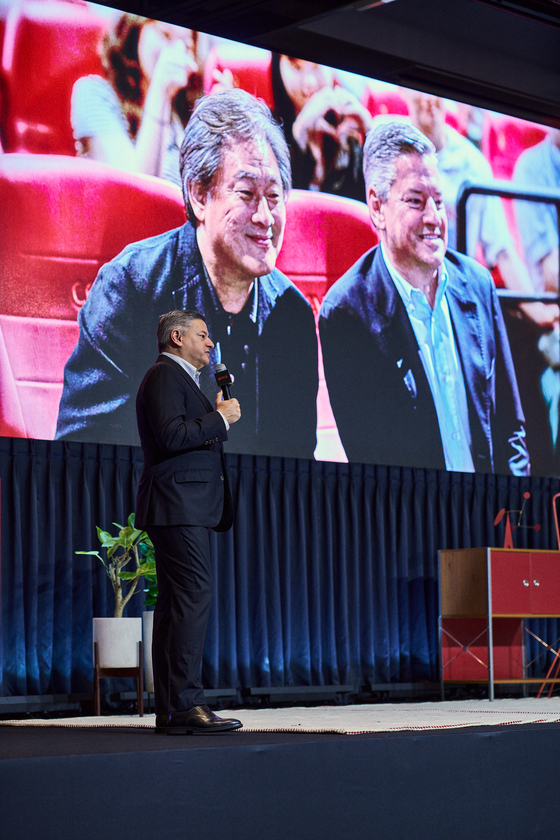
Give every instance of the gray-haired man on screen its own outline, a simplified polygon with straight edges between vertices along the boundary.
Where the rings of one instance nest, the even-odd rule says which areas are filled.
[[[243,453],[312,458],[316,443],[318,370],[316,329],[312,308],[290,280],[274,267],[282,244],[286,220],[286,201],[291,183],[289,151],[281,128],[275,123],[267,106],[241,89],[200,98],[186,128],[181,151],[181,171],[188,221],[180,228],[131,245],[101,270],[79,315],[80,339],[66,366],[57,427],[57,438],[131,444],[139,442],[135,430],[134,397],[145,370],[153,363],[151,343],[137,338],[154,334],[160,313],[177,309],[196,310],[203,315],[214,343],[209,363],[201,374],[201,386],[208,398],[213,398],[215,365],[224,362],[235,377],[235,393],[245,410],[235,438],[235,450]],[[293,358],[306,361],[294,370],[285,360]]]
[[[369,211],[381,244],[364,255],[329,291],[320,310],[320,333],[327,385],[341,440],[349,460],[474,472],[529,473],[529,461],[525,443],[524,420],[509,345],[497,296],[489,273],[472,259],[447,249],[447,222],[433,144],[417,129],[398,120],[381,123],[369,133],[364,146],[364,170]]]

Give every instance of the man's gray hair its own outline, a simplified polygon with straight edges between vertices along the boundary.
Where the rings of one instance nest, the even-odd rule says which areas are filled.
[[[388,121],[382,121],[368,132],[363,149],[363,166],[366,188],[373,187],[380,200],[385,201],[388,197],[391,186],[396,178],[396,160],[400,155],[410,154],[431,155],[436,153],[435,145],[420,131],[404,119],[397,119]]]
[[[205,322],[205,317],[197,311],[193,310],[174,310],[162,315],[159,320],[157,330],[157,336],[158,352],[162,354],[170,345],[171,334],[173,330],[179,329],[183,335],[189,328],[194,320],[200,320]]]
[[[196,222],[189,196],[189,185],[198,184],[206,190],[212,190],[215,176],[222,162],[225,149],[240,141],[253,140],[264,140],[269,144],[275,156],[281,179],[284,195],[288,194],[291,188],[291,173],[290,154],[281,126],[276,123],[268,106],[244,90],[236,89],[207,95],[198,100],[185,130],[180,153],[180,169],[185,205],[190,222]]]

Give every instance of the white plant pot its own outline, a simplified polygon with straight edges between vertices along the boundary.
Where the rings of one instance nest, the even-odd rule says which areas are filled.
[[[152,654],[153,621],[154,617],[154,611],[144,611],[142,615],[143,642],[144,662],[144,686],[147,693],[154,693],[154,680]]]
[[[138,642],[142,640],[142,618],[115,618],[93,618],[93,643],[98,642],[99,664],[100,668],[116,668],[135,667],[139,665],[138,657],[139,651]]]

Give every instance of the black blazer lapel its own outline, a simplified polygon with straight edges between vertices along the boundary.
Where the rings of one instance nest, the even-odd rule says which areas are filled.
[[[477,299],[470,294],[466,278],[461,275],[451,263],[447,263],[447,267],[449,279],[446,295],[448,302],[452,324],[463,371],[465,385],[471,404],[474,408],[477,418],[485,417],[488,411],[488,383],[493,380],[494,374],[495,355],[489,352],[488,344],[489,336],[483,337],[484,329],[481,322]]]
[[[210,412],[215,410],[214,407],[184,368],[178,363],[164,355],[160,355],[158,358],[156,363],[170,364],[177,368],[183,379],[196,398],[200,400],[206,412]]]

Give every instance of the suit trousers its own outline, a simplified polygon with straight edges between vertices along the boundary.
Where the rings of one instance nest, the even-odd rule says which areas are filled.
[[[186,710],[204,702],[201,673],[204,642],[213,593],[213,583],[210,560],[208,528],[200,526],[178,526],[150,526],[145,529],[154,545],[158,587],[158,594],[154,617],[152,652],[155,690],[155,710],[157,715],[166,715],[172,712]]]

